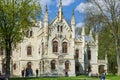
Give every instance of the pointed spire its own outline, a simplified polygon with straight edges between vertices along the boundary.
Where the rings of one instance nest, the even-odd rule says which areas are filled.
[[[46,4],[46,8],[44,16],[44,30],[45,36],[48,36],[48,9]]]
[[[75,18],[74,14],[74,10],[73,8],[72,14],[71,25],[75,25]]]
[[[95,35],[95,40],[98,45],[98,34]]]
[[[63,17],[62,6],[62,0],[60,0],[59,8],[58,13],[58,17],[59,21],[61,21]]]
[[[44,17],[44,21],[48,21],[48,8],[46,4],[46,8]]]
[[[46,4],[46,11],[48,14],[48,8]]]
[[[86,28],[82,27],[82,31],[81,35],[84,36],[85,34],[85,29]]]
[[[60,5],[58,6],[62,8],[62,0],[60,0]]]
[[[73,17],[74,15],[74,10],[73,8],[72,15]]]
[[[89,35],[92,36],[92,30],[90,29]]]

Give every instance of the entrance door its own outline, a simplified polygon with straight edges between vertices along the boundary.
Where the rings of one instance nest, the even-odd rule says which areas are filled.
[[[104,65],[99,65],[99,72],[100,74],[104,72]]]

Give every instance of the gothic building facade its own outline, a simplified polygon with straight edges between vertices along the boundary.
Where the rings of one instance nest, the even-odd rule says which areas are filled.
[[[49,22],[49,18],[47,6],[45,11],[43,24],[42,26],[42,21],[37,22],[35,26],[31,27],[27,33],[27,35],[22,42],[18,44],[17,48],[12,51],[13,55],[11,57],[11,74],[13,75],[20,76],[22,70],[30,69],[32,70],[32,74],[35,75],[36,73],[36,69],[38,69],[39,75],[44,76],[53,76],[55,75],[64,76],[66,72],[69,76],[74,76],[78,74],[85,74],[89,72],[96,73],[98,73],[98,36],[95,37],[95,40],[92,36],[92,34],[86,35],[85,36],[84,26],[82,29],[81,36],[80,38],[76,38],[75,36],[76,20],[75,22],[74,11],[70,13],[72,14],[71,20],[71,24],[69,25],[65,19],[62,10],[62,2],[60,2],[60,3],[57,15],[56,16],[50,24]],[[2,55],[0,59],[0,69],[3,74],[5,71],[5,55]],[[4,53],[3,49],[2,51],[1,49],[2,53]]]

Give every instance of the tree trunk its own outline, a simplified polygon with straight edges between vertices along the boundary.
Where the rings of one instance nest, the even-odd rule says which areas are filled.
[[[118,39],[115,39],[116,51],[117,64],[118,69],[117,74],[120,75],[120,59],[119,50]]]
[[[10,40],[6,40],[6,45],[5,49],[6,53],[6,74],[9,78],[10,74],[10,67],[11,55],[11,44]]]

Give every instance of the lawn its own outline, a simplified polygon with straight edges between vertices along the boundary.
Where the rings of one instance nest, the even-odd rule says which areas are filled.
[[[61,77],[49,78],[51,77],[47,78],[49,77],[45,78],[37,78],[33,77],[27,78],[12,78],[8,80],[100,80],[100,78],[91,77],[85,76],[81,75],[83,76],[71,77]],[[120,76],[116,76],[108,75],[106,76],[106,80],[120,80]]]

